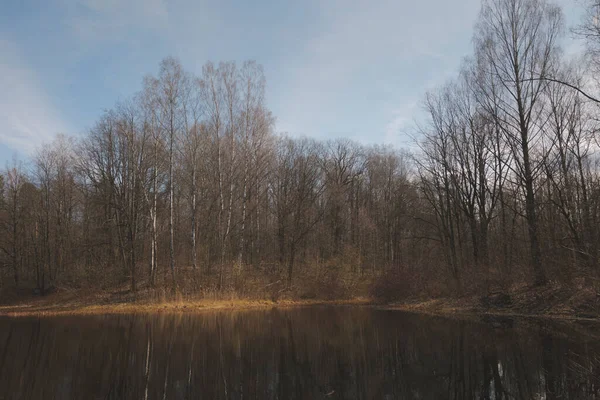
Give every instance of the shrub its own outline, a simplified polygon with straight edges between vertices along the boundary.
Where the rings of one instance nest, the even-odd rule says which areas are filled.
[[[373,299],[386,303],[405,299],[413,294],[415,291],[416,282],[414,278],[414,275],[403,269],[390,269],[381,274],[374,282],[371,287],[370,294]]]

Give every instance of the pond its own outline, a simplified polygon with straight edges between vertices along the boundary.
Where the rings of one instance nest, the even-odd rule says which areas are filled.
[[[586,399],[600,397],[600,340],[573,328],[554,328],[543,322],[520,321],[459,321],[363,307],[322,307],[256,311],[171,314],[0,319],[0,399],[364,399]]]

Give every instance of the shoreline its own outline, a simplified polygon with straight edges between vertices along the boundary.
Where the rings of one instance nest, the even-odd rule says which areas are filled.
[[[365,296],[338,300],[281,298],[276,300],[255,298],[251,299],[237,298],[235,294],[221,299],[176,296],[171,298],[153,295],[152,292],[139,292],[134,294],[123,291],[107,291],[63,290],[42,297],[32,296],[5,298],[0,303],[0,317],[20,317],[74,315],[96,315],[170,313],[189,313],[211,311],[236,311],[328,305],[371,306],[377,309],[398,311],[454,318],[467,318],[484,317],[541,319],[570,322],[589,322],[600,323],[600,294],[571,287],[549,286],[540,288],[522,286],[503,293],[498,293],[485,296],[467,295],[460,297],[443,297],[431,298],[415,297],[402,300],[382,302]]]
[[[463,308],[453,308],[441,306],[430,307],[426,305],[430,301],[425,301],[422,303],[396,303],[378,306],[378,308],[383,310],[398,311],[409,313],[434,316],[438,317],[459,318],[487,317],[525,319],[548,320],[570,322],[587,322],[600,323],[600,316],[586,317],[575,316],[557,313],[522,313],[500,310],[502,309],[493,309],[487,310],[467,307]]]
[[[524,313],[508,311],[497,309],[479,309],[471,307],[453,307],[439,300],[426,300],[418,302],[396,303],[385,304],[376,302],[365,298],[338,300],[298,300],[286,299],[277,301],[265,300],[189,300],[158,302],[135,302],[111,304],[88,304],[77,306],[64,306],[60,304],[48,304],[43,307],[29,304],[0,305],[0,317],[16,318],[33,317],[78,316],[144,314],[187,314],[217,311],[228,311],[233,312],[242,311],[276,309],[286,309],[300,307],[323,306],[370,306],[379,310],[404,312],[414,314],[460,319],[489,317],[546,320],[570,322],[583,322],[600,323],[600,316],[592,316],[586,317],[569,315],[558,313]]]
[[[226,300],[185,300],[158,302],[145,301],[141,302],[129,302],[109,304],[100,304],[62,305],[58,303],[31,304],[21,303],[0,306],[0,317],[8,317],[12,318],[29,317],[78,316],[107,315],[141,314],[188,313],[197,313],[215,311],[238,311],[270,309],[328,305],[352,305],[357,306],[374,305],[369,299],[361,298],[343,300],[297,300],[285,299],[277,301],[265,300],[246,300],[242,299]]]

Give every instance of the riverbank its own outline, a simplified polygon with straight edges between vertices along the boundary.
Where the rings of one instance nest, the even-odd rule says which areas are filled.
[[[291,297],[274,300],[257,298],[251,299],[240,298],[234,294],[196,298],[177,295],[170,295],[166,292],[144,290],[134,293],[127,290],[100,291],[80,290],[60,290],[45,296],[14,294],[0,299],[0,316],[19,317],[24,316],[87,315],[176,312],[198,312],[210,310],[238,310],[280,308],[319,305],[372,305],[378,308],[433,315],[458,317],[469,316],[530,317],[565,320],[594,321],[600,322],[600,292],[590,287],[575,287],[550,284],[544,287],[520,286],[504,292],[493,292],[485,296],[472,295],[433,298],[417,297],[389,303],[382,303],[367,297],[328,300],[322,299],[300,299]]]
[[[510,290],[493,292],[485,296],[470,295],[459,297],[437,298],[413,298],[388,304],[383,308],[425,314],[449,316],[487,315],[505,317],[527,317],[600,322],[600,292],[590,287],[573,287],[550,284],[543,287],[537,287],[524,285]]]
[[[95,292],[80,290],[62,290],[45,296],[13,297],[0,302],[0,316],[19,317],[38,316],[123,314],[141,313],[190,312],[199,312],[213,310],[241,310],[279,308],[321,305],[364,305],[371,304],[370,300],[362,298],[335,300],[301,299],[280,299],[276,301],[264,299],[242,299],[231,296],[227,298],[185,298],[178,296],[163,299],[150,296],[144,293],[114,292],[99,291]]]

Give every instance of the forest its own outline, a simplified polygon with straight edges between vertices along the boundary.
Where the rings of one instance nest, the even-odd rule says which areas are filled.
[[[473,50],[451,80],[425,94],[422,103],[427,117],[415,125],[413,151],[384,146],[368,146],[345,139],[323,141],[280,134],[265,97],[266,79],[261,65],[253,61],[206,63],[197,76],[191,73],[175,58],[167,57],[160,63],[157,74],[145,77],[138,93],[103,113],[89,131],[77,136],[59,135],[25,161],[14,160],[0,174],[0,291],[19,288],[42,294],[65,288],[156,290],[203,296],[235,293],[239,297],[347,298],[364,294],[390,301],[412,296],[434,297],[509,290],[516,285],[597,288],[600,262],[600,184],[598,103],[594,95],[600,40],[596,1],[590,2],[582,22],[571,30],[566,28],[562,9],[545,0],[484,0],[473,34]],[[561,45],[572,34],[587,46],[584,56],[567,56]]]

